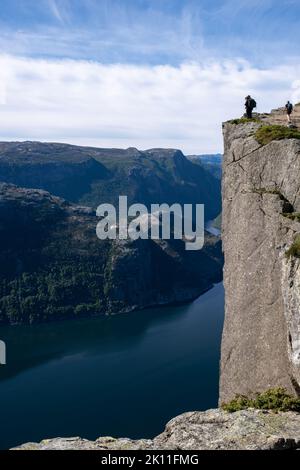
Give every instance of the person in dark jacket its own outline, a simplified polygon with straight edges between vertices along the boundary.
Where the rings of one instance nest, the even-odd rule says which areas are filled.
[[[293,107],[292,102],[291,104],[289,100],[285,106],[287,115],[287,120],[290,125],[291,122],[291,115],[293,111]]]
[[[247,118],[252,119],[252,117],[253,109],[256,108],[256,101],[249,95],[244,99],[246,100],[245,102],[246,114]]]

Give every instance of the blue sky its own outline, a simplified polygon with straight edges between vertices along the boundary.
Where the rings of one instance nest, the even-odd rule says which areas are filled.
[[[299,32],[300,0],[61,0],[0,0],[0,112],[2,140],[19,139],[60,140],[103,146],[165,146],[180,147],[187,152],[222,151],[221,120],[243,113],[242,102],[246,93],[256,94],[260,112],[281,105],[287,99],[299,99]],[[82,118],[75,119],[77,112]]]
[[[117,0],[1,0],[0,22],[1,30],[0,35],[2,50],[9,53],[43,57],[70,57],[78,59],[89,59],[107,63],[111,62],[161,64],[178,64],[186,60],[204,60],[210,56],[228,58],[239,56],[246,58],[261,67],[279,61],[285,62],[298,56],[300,5],[299,0]]]

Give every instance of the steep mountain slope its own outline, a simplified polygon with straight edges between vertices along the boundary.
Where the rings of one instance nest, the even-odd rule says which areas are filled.
[[[222,263],[221,244],[220,240],[207,234],[205,248],[198,252],[185,252],[184,241],[141,240],[133,241],[100,241],[96,236],[96,226],[99,220],[92,209],[71,204],[42,190],[26,189],[6,184],[0,184],[0,323],[29,323],[82,316],[123,312],[155,305],[186,301],[194,299],[221,279]]]
[[[220,154],[204,154],[202,155],[189,155],[187,158],[191,160],[194,164],[195,163],[201,164],[201,166],[215,177],[219,179],[221,179],[222,173],[222,164],[223,156]]]
[[[223,242],[225,257],[224,279],[226,298],[226,314],[222,345],[220,400],[226,402],[238,394],[248,395],[274,387],[283,386],[296,395],[300,393],[300,209],[300,132],[278,126],[278,116],[284,117],[282,111],[276,111],[268,115],[259,116],[253,121],[237,120],[224,124],[225,152],[223,170]]]
[[[102,203],[117,203],[119,195],[127,195],[130,203],[136,202],[143,203],[149,206],[153,203],[204,203],[206,207],[206,220],[211,219],[217,216],[220,212],[221,205],[220,182],[201,166],[193,163],[189,160],[178,150],[153,149],[142,152],[132,148],[125,150],[82,147],[63,144],[31,142],[15,142],[7,143],[0,143],[0,181],[17,185],[22,187],[43,189],[73,202],[90,206],[95,208]]]

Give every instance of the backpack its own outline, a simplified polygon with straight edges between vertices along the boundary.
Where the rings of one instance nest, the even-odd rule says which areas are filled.
[[[290,103],[286,105],[286,107],[287,111],[291,113],[293,109],[293,105]]]
[[[252,98],[250,101],[250,105],[251,109],[253,109],[257,107],[257,105],[256,101]]]

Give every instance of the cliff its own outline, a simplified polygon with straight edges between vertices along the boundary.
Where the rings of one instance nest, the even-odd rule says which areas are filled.
[[[300,448],[300,414],[291,412],[276,414],[268,411],[248,410],[230,414],[220,410],[209,410],[205,412],[196,412],[186,413],[175,418],[167,424],[165,431],[160,435],[151,440],[144,439],[135,441],[127,438],[121,439],[115,439],[111,437],[103,437],[93,441],[77,438],[61,438],[45,440],[39,444],[35,443],[26,444],[14,450],[121,450],[125,451],[132,450],[251,450],[273,450],[286,449],[295,450]]]
[[[223,246],[225,257],[224,280],[226,296],[225,321],[222,344],[220,392],[220,402],[231,400],[236,394],[252,395],[272,387],[283,386],[293,394],[299,395],[300,391],[300,258],[300,134],[297,128],[280,127],[286,119],[282,110],[275,110],[269,115],[258,116],[253,121],[237,120],[225,123],[223,127],[225,152],[223,167]],[[297,105],[293,121],[298,125],[300,110]]]

